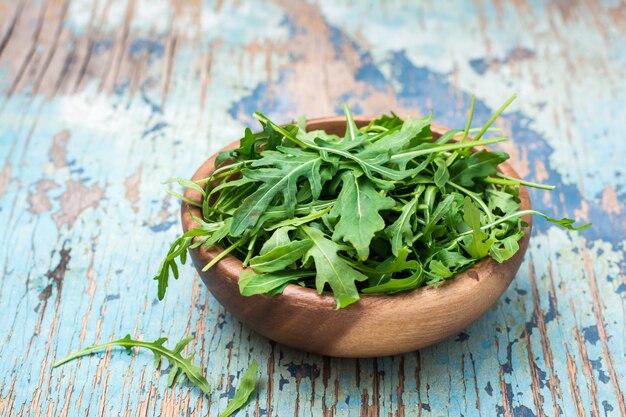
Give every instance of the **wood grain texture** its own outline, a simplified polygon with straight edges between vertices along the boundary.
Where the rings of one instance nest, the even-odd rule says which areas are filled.
[[[478,0],[472,3],[322,0],[315,2],[94,0],[4,0],[0,5],[0,312],[0,416],[152,416],[217,415],[226,405],[243,370],[254,357],[262,365],[260,388],[238,416],[438,416],[445,415],[484,416],[626,416],[626,297],[625,144],[620,138],[626,94],[626,5],[623,1],[513,2]],[[438,124],[462,128],[472,93],[477,94],[476,123],[481,123],[514,91],[520,98],[498,123],[514,140],[501,147],[512,155],[512,165],[524,177],[558,185],[556,192],[530,191],[534,206],[548,213],[594,222],[584,233],[565,232],[538,219],[524,263],[508,291],[482,318],[450,340],[410,354],[376,359],[335,359],[303,353],[267,341],[236,321],[208,294],[191,267],[184,268],[163,302],[156,302],[156,285],[151,279],[164,251],[180,230],[177,200],[166,196],[160,181],[172,176],[189,177],[205,159],[253,124],[251,112],[258,109],[283,123],[299,113],[312,117],[338,113],[344,100],[360,115],[390,111],[424,116],[433,108]],[[185,387],[167,390],[164,375],[153,370],[150,354],[129,357],[119,351],[90,356],[51,372],[52,362],[85,345],[120,337],[127,333],[143,338],[195,336],[194,351],[215,391],[207,397]]]

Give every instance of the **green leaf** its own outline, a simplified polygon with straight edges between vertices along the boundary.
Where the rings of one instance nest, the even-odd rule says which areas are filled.
[[[324,290],[325,284],[329,284],[337,304],[337,308],[343,308],[357,301],[360,298],[354,281],[363,281],[368,278],[353,268],[336,253],[341,249],[339,245],[324,236],[323,232],[315,228],[307,226],[301,226],[302,233],[313,242],[313,246],[309,249],[304,258],[305,263],[310,258],[314,259],[316,270],[316,288],[319,294]]]
[[[556,224],[569,230],[576,231],[580,231],[590,227],[593,223],[587,223],[580,226],[573,226],[575,220],[567,218],[563,218],[559,219],[553,218],[540,213],[534,213],[538,214],[550,222]]]
[[[441,279],[445,279],[451,277],[453,274],[453,272],[439,260],[432,260],[429,264],[429,269],[431,273],[435,275]]]
[[[273,167],[254,170],[248,169],[242,170],[242,174],[249,178],[262,181],[262,185],[251,195],[244,200],[234,214],[230,234],[234,236],[240,236],[248,229],[256,225],[259,218],[265,211],[277,194],[283,193],[284,205],[288,212],[288,215],[292,215],[296,205],[297,182],[300,177],[305,176],[310,182],[313,190],[317,191],[318,195],[321,188],[320,167],[322,161],[320,157],[312,153],[286,154],[273,151],[265,151],[261,159],[254,162],[253,166],[258,167],[272,165]]]
[[[455,201],[455,194],[448,194],[445,199],[438,204],[433,212],[429,217],[428,222],[422,230],[423,235],[429,239],[433,229],[438,222],[446,215],[450,213],[452,207]]]
[[[245,404],[256,387],[258,375],[258,363],[254,359],[240,380],[234,396],[229,402],[225,410],[220,413],[219,417],[228,417],[241,408]]]
[[[255,151],[256,139],[249,128],[245,128],[244,137],[240,141],[240,147],[234,150],[239,154],[245,156],[249,158],[254,158],[256,153]]]
[[[264,294],[269,293],[289,283],[298,281],[300,279],[315,276],[315,271],[299,270],[287,271],[283,271],[270,273],[258,274],[248,271],[243,271],[240,275],[238,283],[241,295],[250,296],[258,294]]]
[[[203,188],[195,182],[184,178],[171,178],[164,181],[163,180],[163,184],[176,183],[185,188],[192,189],[201,193],[204,197],[205,193],[205,192]]]
[[[509,155],[504,152],[489,152],[485,150],[471,154],[470,158],[460,159],[453,163],[449,170],[450,172],[450,180],[455,183],[464,187],[474,186],[474,179],[495,175],[497,171],[497,166],[508,159]]]
[[[369,255],[369,245],[376,232],[382,230],[385,226],[385,222],[379,212],[393,207],[395,203],[392,198],[384,197],[378,193],[369,179],[362,177],[357,178],[352,171],[348,171],[343,177],[343,186],[330,213],[330,217],[339,217],[332,237],[336,242],[341,240],[351,243],[356,250],[361,260],[366,260]]]
[[[437,170],[435,171],[434,178],[435,185],[440,188],[441,188],[447,183],[450,178],[450,175],[446,163],[443,159],[437,158],[433,161],[437,166]]]
[[[274,248],[265,254],[254,257],[250,260],[250,267],[257,273],[264,273],[280,271],[291,265],[303,256],[313,244],[310,240],[298,240]]]
[[[422,267],[416,261],[415,264],[419,266],[415,272],[410,276],[406,278],[393,278],[386,282],[379,285],[368,287],[363,289],[362,292],[367,294],[378,293],[387,293],[391,294],[416,288],[422,284],[424,280],[424,275]]]
[[[447,268],[451,268],[454,270],[458,270],[465,267],[474,262],[474,259],[469,259],[464,256],[456,250],[446,250],[439,251],[436,255],[437,260],[441,261]]]
[[[367,127],[374,126],[378,126],[383,127],[387,129],[392,129],[397,127],[401,127],[403,124],[403,120],[399,117],[393,112],[391,112],[391,115],[382,115],[376,119],[371,122]]]
[[[275,248],[290,243],[289,232],[296,229],[293,227],[289,226],[285,226],[279,228],[275,230],[271,237],[264,243],[260,251],[260,255],[264,255],[266,254]]]
[[[372,156],[382,153],[388,153],[392,154],[401,150],[409,146],[412,146],[413,142],[419,143],[430,138],[431,134],[429,126],[431,118],[418,119],[412,118],[408,118],[404,123],[400,130],[396,130],[380,136],[380,138],[366,147],[358,154],[363,157]]]
[[[348,141],[357,141],[360,134],[355,122],[354,122],[352,114],[348,107],[344,102],[343,109],[346,116],[346,121],[347,123],[346,128],[345,139]]]
[[[73,354],[53,364],[53,368],[60,366],[76,358],[115,346],[125,348],[130,355],[132,347],[146,348],[152,351],[155,357],[155,366],[159,367],[161,358],[166,358],[172,367],[168,380],[168,386],[174,385],[178,377],[182,375],[188,379],[190,383],[201,389],[206,395],[210,390],[210,386],[202,373],[200,368],[192,364],[193,355],[186,358],[181,353],[185,346],[190,342],[191,338],[185,338],[180,341],[172,351],[163,346],[168,338],[160,338],[153,342],[140,341],[131,339],[131,335],[126,335],[124,338],[87,348]]]
[[[518,242],[521,238],[523,236],[523,232],[518,232],[501,240],[496,241],[491,247],[489,253],[492,259],[499,263],[501,263],[509,259],[519,250],[519,246]]]
[[[493,211],[497,208],[504,214],[509,214],[514,212],[518,210],[520,205],[519,199],[514,195],[507,192],[493,189],[486,190],[488,201],[488,205],[489,209]]]
[[[413,237],[413,231],[411,225],[412,218],[415,214],[415,208],[421,193],[420,192],[408,203],[403,206],[400,216],[396,220],[396,221],[385,229],[385,234],[388,236],[391,243],[392,252],[394,256],[398,257],[401,248],[409,244]],[[424,186],[421,186],[421,190],[423,190]]]
[[[470,228],[472,230],[472,234],[468,236],[463,247],[474,259],[483,259],[487,254],[493,243],[493,239],[489,238],[488,234],[481,230],[481,219],[480,221],[481,212],[472,201],[469,197],[465,197],[464,202],[464,211],[463,218],[465,222]]]

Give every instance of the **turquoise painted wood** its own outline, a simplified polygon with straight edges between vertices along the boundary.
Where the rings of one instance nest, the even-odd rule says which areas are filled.
[[[492,1],[415,3],[409,7],[404,1],[228,2],[122,0],[4,0],[0,8],[0,416],[205,416],[223,411],[241,373],[254,357],[261,365],[260,385],[249,404],[236,415],[252,416],[556,416],[626,416],[626,284],[624,251],[626,243],[626,142],[622,139],[626,90],[626,3],[617,1],[587,2]],[[505,146],[516,169],[526,178],[558,185],[556,192],[533,191],[534,205],[549,213],[595,223],[585,233],[567,233],[538,219],[526,259],[512,286],[486,315],[455,338],[419,352],[389,358],[344,360],[309,355],[271,343],[238,323],[212,299],[188,265],[160,303],[151,278],[167,246],[179,234],[178,202],[166,195],[161,181],[172,176],[189,177],[205,158],[240,135],[257,108],[283,122],[300,113],[310,117],[336,114],[345,100],[361,115],[392,111],[416,115],[434,111],[437,123],[462,128],[472,93],[476,94],[478,123],[515,91],[520,97],[498,124],[514,139]],[[52,362],[84,346],[128,334],[144,338],[195,336],[192,347],[215,391],[207,397],[188,387],[165,388],[166,377],[152,368],[150,353],[129,356],[119,351],[91,356],[51,371]]]

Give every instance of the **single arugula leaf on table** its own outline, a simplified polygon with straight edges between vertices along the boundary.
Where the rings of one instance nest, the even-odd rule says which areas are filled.
[[[193,338],[188,337],[180,340],[172,350],[168,349],[164,345],[168,338],[160,338],[152,342],[134,340],[128,333],[124,338],[87,348],[77,352],[53,364],[53,369],[79,357],[91,354],[97,351],[113,347],[123,347],[129,355],[134,347],[145,348],[151,350],[154,355],[154,364],[157,369],[161,369],[161,362],[164,357],[172,367],[169,373],[168,380],[168,386],[173,386],[179,377],[184,376],[192,384],[202,390],[206,394],[211,390],[210,385],[202,374],[200,368],[192,364],[193,356],[185,357],[181,353]]]
[[[256,387],[256,383],[258,374],[258,364],[254,359],[240,380],[234,396],[229,402],[226,408],[218,417],[229,417],[246,403]]]

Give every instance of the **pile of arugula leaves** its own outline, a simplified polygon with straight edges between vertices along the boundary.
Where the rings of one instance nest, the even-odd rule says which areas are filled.
[[[570,219],[554,219],[534,210],[519,210],[520,201],[518,197],[520,185],[549,189],[553,188],[500,174],[496,167],[510,157],[505,152],[471,151],[474,146],[493,144],[507,140],[505,136],[483,138],[499,115],[513,101],[514,96],[503,104],[481,128],[471,129],[474,99],[465,129],[450,131],[436,138],[430,130],[431,117],[402,119],[394,114],[382,116],[359,129],[345,104],[346,130],[343,137],[320,131],[307,131],[305,120],[281,127],[260,113],[254,113],[263,128],[258,134],[247,128],[238,149],[221,153],[216,160],[216,169],[210,177],[196,182],[182,179],[169,180],[202,193],[202,202],[193,201],[173,192],[188,203],[201,208],[202,218],[193,217],[199,226],[185,233],[174,242],[157,273],[159,300],[164,297],[170,272],[178,279],[177,260],[184,264],[188,249],[219,244],[225,249],[203,269],[208,269],[228,254],[234,254],[249,268],[242,273],[239,282],[241,294],[248,296],[258,294],[277,295],[290,283],[333,292],[338,309],[359,301],[359,293],[393,293],[440,282],[470,267],[486,256],[503,263],[519,250],[518,242],[523,235],[523,215],[536,214],[572,231],[587,228],[589,224],[575,227]]]

